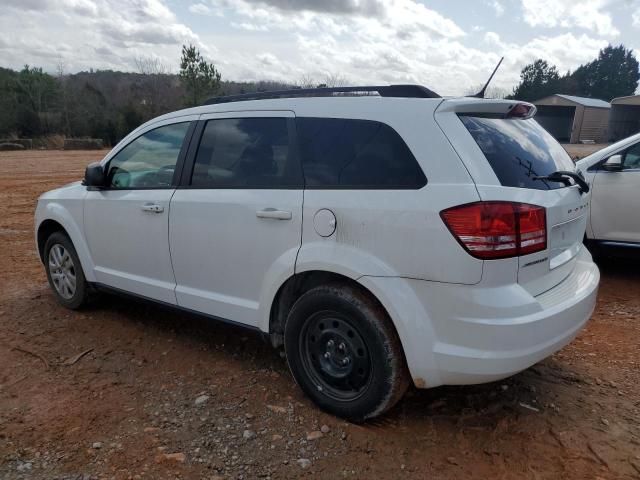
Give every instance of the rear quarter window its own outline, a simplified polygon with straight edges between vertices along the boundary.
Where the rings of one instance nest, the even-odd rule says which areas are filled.
[[[565,184],[543,180],[536,180],[535,177],[548,175],[559,170],[575,171],[574,163],[560,144],[533,119],[515,119],[493,118],[478,116],[460,115],[461,121],[477,143],[500,182],[504,186],[545,190],[563,188]]]
[[[306,188],[347,189],[419,189],[426,185],[427,180],[414,155],[399,134],[391,127],[380,122],[354,119],[300,117],[296,119],[297,132]]]

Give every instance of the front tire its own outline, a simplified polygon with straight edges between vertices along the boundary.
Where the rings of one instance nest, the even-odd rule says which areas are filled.
[[[305,393],[322,409],[332,414],[358,423],[384,413],[396,404],[404,394],[409,384],[409,378],[400,341],[384,309],[362,289],[350,285],[334,284],[316,287],[305,293],[297,300],[288,316],[285,328],[285,350],[290,369],[296,381]]]
[[[73,310],[78,309],[87,303],[89,292],[89,286],[86,281],[79,259],[70,239],[63,232],[55,232],[46,240],[44,251],[44,260],[47,277],[51,288],[57,301],[62,305]]]

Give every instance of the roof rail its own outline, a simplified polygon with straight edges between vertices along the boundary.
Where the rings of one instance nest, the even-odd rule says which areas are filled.
[[[344,96],[352,96],[365,95],[377,92],[379,96],[386,97],[429,98],[442,98],[438,94],[425,87],[418,85],[391,85],[389,86],[357,86],[322,88],[302,88],[286,90],[259,92],[210,98],[205,101],[203,105],[217,104],[244,101],[285,98],[338,96],[345,94]]]

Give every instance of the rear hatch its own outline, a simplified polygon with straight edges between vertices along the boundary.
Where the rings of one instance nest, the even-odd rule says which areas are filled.
[[[532,118],[536,107],[518,102],[468,99],[457,99],[443,102],[436,115],[436,119],[465,164],[475,183],[482,201],[513,202],[545,207],[547,247],[517,257],[517,281],[533,295],[538,295],[552,288],[566,278],[574,268],[577,254],[581,248],[587,220],[589,194],[581,191],[572,179],[566,183],[537,178],[547,176],[558,171],[576,172],[576,167],[561,145]]]

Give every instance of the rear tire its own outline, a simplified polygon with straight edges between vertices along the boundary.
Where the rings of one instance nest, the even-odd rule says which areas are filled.
[[[285,328],[285,350],[289,366],[296,381],[303,391],[322,409],[332,414],[359,423],[382,414],[394,406],[404,394],[409,384],[409,377],[400,341],[384,309],[364,291],[354,286],[333,284],[316,287],[305,293],[297,300],[288,316]]]
[[[59,232],[53,232],[45,242],[44,255],[44,263],[48,281],[56,299],[61,305],[73,310],[78,309],[87,303],[89,295],[89,286],[86,281],[79,258],[71,241],[66,234]]]

